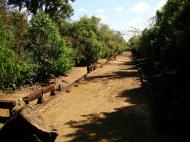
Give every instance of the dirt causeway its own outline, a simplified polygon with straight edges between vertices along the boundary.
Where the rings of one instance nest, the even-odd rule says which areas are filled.
[[[54,126],[58,131],[59,135],[56,140],[56,142],[141,142],[157,142],[170,141],[171,139],[158,133],[153,127],[151,119],[151,112],[139,80],[138,73],[134,66],[131,64],[130,53],[125,53],[117,57],[116,61],[106,64],[103,68],[99,68],[95,71],[89,74],[86,80],[81,81],[78,87],[73,87],[69,93],[65,93],[60,95],[46,105],[36,110],[44,117],[44,118],[47,123]]]

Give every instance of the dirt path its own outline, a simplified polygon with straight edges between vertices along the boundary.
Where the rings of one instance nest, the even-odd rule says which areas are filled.
[[[117,57],[117,60],[106,65],[102,68],[97,69],[96,71],[89,74],[87,80],[81,82],[78,87],[72,88],[70,92],[65,94],[61,95],[45,106],[37,110],[44,116],[47,123],[55,126],[58,131],[59,135],[56,140],[56,142],[68,142],[66,141],[75,142],[137,142],[160,142],[164,140],[168,142],[167,138],[160,135],[153,129],[150,117],[150,110],[147,104],[143,94],[143,90],[140,83],[137,71],[131,63],[131,59],[129,58],[128,54],[124,54]]]

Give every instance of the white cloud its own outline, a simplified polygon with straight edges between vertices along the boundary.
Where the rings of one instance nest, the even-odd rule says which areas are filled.
[[[101,19],[102,22],[105,23],[107,22],[107,18],[104,14],[105,10],[101,8],[99,9],[98,9],[91,15],[89,16],[95,16]]]
[[[101,18],[101,22],[105,24],[108,22],[107,19],[108,18],[104,15],[101,15],[97,17]]]
[[[155,7],[154,10],[156,10],[154,11],[159,10],[166,4],[167,0],[163,0],[159,2],[158,2]]]
[[[105,10],[103,9],[99,9],[95,11],[95,13],[100,14],[105,12]]]
[[[105,15],[97,13],[94,14],[89,16],[92,17],[90,16],[95,16],[101,19],[101,22],[105,24],[105,23],[109,22],[107,21],[107,17]]]
[[[142,1],[140,2],[139,2],[133,6],[133,7],[129,9],[129,12],[141,13],[149,11],[151,8],[151,6],[147,3]]]
[[[131,19],[125,23],[126,27],[130,28],[133,27],[141,28],[141,23],[142,25],[143,19],[141,18],[134,18],[132,19]]]
[[[79,12],[84,13],[88,13],[88,10],[83,8],[79,8],[78,11]]]
[[[122,6],[118,6],[114,9],[118,12],[122,12],[124,9],[124,7]]]
[[[103,23],[107,22],[107,18],[104,14],[105,10],[100,8],[100,9],[95,10],[94,13],[90,14],[87,14],[89,18],[90,17],[95,16],[99,18],[100,18]]]
[[[161,10],[162,7],[166,4],[167,0],[163,0],[161,1],[156,4],[155,5],[151,10],[151,15],[154,16],[157,10]]]

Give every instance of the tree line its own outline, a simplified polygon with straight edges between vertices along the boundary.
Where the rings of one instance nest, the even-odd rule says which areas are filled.
[[[72,0],[37,0],[39,1],[31,0],[1,0],[0,3],[0,90],[13,89],[25,85],[33,84],[38,82],[43,83],[48,81],[48,79],[57,76],[66,74],[73,66],[78,65],[86,66],[96,62],[100,58],[107,58],[116,54],[118,54],[128,49],[128,46],[121,33],[113,30],[107,25],[101,23],[101,19],[94,16],[90,17],[83,17],[78,21],[73,22],[69,19],[73,14],[74,11],[71,5]]]
[[[143,30],[141,34],[133,37],[129,40],[129,45],[134,55],[136,56],[138,65],[140,66],[148,79],[152,85],[153,92],[154,104],[156,111],[156,118],[161,122],[160,124],[166,128],[175,128],[173,129],[169,129],[173,131],[177,130],[184,133],[184,129],[190,127],[189,120],[188,111],[189,105],[188,101],[189,99],[189,89],[190,77],[188,65],[190,60],[189,51],[190,24],[190,0],[168,0],[161,10],[157,11],[153,21],[153,23],[150,27]]]
[[[129,42],[134,52],[135,49],[140,56],[145,58],[147,57],[152,58],[152,59],[161,63],[170,70],[174,70],[182,75],[183,75],[183,71],[184,72],[188,73],[188,68],[186,67],[190,59],[188,55],[189,44],[190,28],[189,29],[190,21],[190,1],[186,0],[168,0],[167,4],[163,7],[161,11],[157,11],[156,15],[154,19],[153,23],[156,23],[153,26],[144,30],[141,35],[135,36],[131,38]]]

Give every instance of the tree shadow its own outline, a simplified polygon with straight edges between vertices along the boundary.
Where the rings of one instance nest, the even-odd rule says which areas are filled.
[[[120,65],[134,65],[133,61],[124,61],[126,62],[122,61],[116,61],[120,63]]]
[[[128,71],[132,70],[136,70],[136,67],[134,66],[124,69],[120,69],[124,71],[128,70]]]
[[[70,127],[75,128],[77,129],[76,133],[67,135],[67,137],[71,137],[74,138],[70,141],[73,142],[96,142],[100,141],[119,142],[137,142],[141,141],[144,142],[153,141],[153,139],[150,140],[150,135],[151,131],[148,131],[148,127],[144,125],[147,123],[143,121],[145,117],[143,113],[139,113],[137,108],[135,106],[131,106],[129,107],[125,107],[114,110],[116,111],[111,113],[93,114],[87,116],[83,116],[89,120],[85,121],[75,122],[72,121],[67,123]]]
[[[65,136],[72,140],[69,142],[171,142],[169,141],[176,142],[186,142],[184,137],[184,139],[178,136],[171,135],[160,133],[154,126],[152,118],[151,109],[147,97],[147,93],[145,89],[141,87],[138,88],[135,88],[126,90],[121,93],[118,97],[125,98],[126,102],[131,104],[131,105],[119,108],[115,108],[113,112],[104,112],[97,114],[84,115],[81,117],[85,117],[85,120],[81,121],[71,121],[67,122],[67,126],[68,125],[76,130],[75,132]],[[138,77],[138,72],[133,70],[125,69],[127,70],[122,70],[118,71],[111,74],[105,74],[97,76],[87,77],[87,81],[102,81],[102,79],[121,79],[131,77]],[[126,62],[125,65],[131,64],[131,62]]]
[[[135,88],[128,90],[123,91],[118,97],[125,98],[127,98],[127,102],[134,103],[132,104],[140,105],[144,104],[148,105],[147,99],[148,95],[147,97],[147,93],[145,89],[146,88],[141,87],[139,88]]]
[[[170,141],[175,142],[186,142],[177,136],[171,136],[159,133],[154,127],[149,108],[146,101],[148,100],[144,96],[144,92],[143,88],[134,88],[136,89],[127,90],[122,93],[119,97],[126,97],[128,102],[132,104],[125,107],[117,108],[112,112],[109,113],[103,112],[99,114],[82,115],[88,120],[80,121],[71,121],[66,124],[71,127],[76,129],[76,132],[65,136],[73,139],[69,142],[166,142]]]
[[[95,76],[90,76],[86,78],[87,81],[91,81],[105,79],[105,80],[112,79],[121,79],[131,77],[138,77],[138,72],[137,71],[129,70],[131,71],[126,70],[122,70],[122,71],[113,72],[112,74],[106,74]]]
[[[0,123],[4,124],[5,123],[8,121],[9,117],[4,116],[0,116]]]

